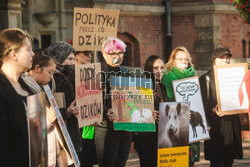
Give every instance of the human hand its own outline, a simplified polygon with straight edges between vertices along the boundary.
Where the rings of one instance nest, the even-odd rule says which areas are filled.
[[[208,126],[207,129],[208,133],[210,131],[211,127]]]
[[[56,114],[56,110],[55,112],[54,107],[51,106],[48,108],[47,109],[46,115],[48,119],[51,123],[54,123],[57,118]]]
[[[189,120],[191,120],[191,112],[189,112]]]
[[[66,110],[68,115],[71,114],[72,114],[77,117],[79,116],[79,110],[80,110],[78,106],[76,104],[76,98],[70,105],[67,109],[68,110]]]
[[[160,115],[159,111],[155,111],[154,109],[153,114],[154,120],[159,121],[160,117]]]
[[[112,110],[112,108],[110,108],[107,113],[107,116],[110,121],[114,121],[115,119],[115,115]]]
[[[218,115],[220,117],[224,116],[224,113],[220,111],[219,110],[219,105],[218,104],[211,110]]]

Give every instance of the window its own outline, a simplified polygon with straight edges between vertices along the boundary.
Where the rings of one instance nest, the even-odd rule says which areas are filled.
[[[41,39],[42,47],[41,45],[42,49],[43,49],[49,46],[50,44],[51,46],[51,35],[41,35]]]

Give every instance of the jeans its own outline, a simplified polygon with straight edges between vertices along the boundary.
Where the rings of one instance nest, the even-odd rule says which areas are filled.
[[[133,134],[132,132],[122,131],[115,131],[107,128],[97,127],[96,126],[95,133],[95,137],[97,153],[98,162],[100,167],[125,167],[129,153],[132,140]]]

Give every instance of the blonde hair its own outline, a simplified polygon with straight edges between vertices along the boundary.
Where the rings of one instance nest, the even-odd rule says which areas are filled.
[[[22,30],[18,28],[9,28],[0,32],[0,66],[1,66],[3,62],[2,62],[5,57],[7,57],[10,52],[14,50],[14,51],[18,51],[25,43],[24,42],[25,38],[28,38],[29,41],[32,42],[32,37],[27,32]]]
[[[165,69],[167,73],[168,72],[172,70],[174,61],[176,57],[176,53],[180,51],[185,52],[188,57],[188,66],[193,66],[192,61],[192,59],[187,49],[185,49],[187,48],[183,46],[179,46],[175,48],[171,53],[169,60],[165,65]]]

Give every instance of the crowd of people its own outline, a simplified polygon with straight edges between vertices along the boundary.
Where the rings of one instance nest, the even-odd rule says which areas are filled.
[[[82,167],[91,167],[96,164],[102,167],[125,167],[128,157],[132,141],[134,141],[134,146],[139,156],[141,167],[157,167],[157,146],[159,111],[159,104],[162,102],[175,102],[174,94],[172,86],[172,81],[191,77],[196,75],[191,56],[186,48],[182,46],[178,46],[173,50],[167,63],[164,66],[164,60],[160,57],[156,55],[149,56],[145,62],[144,69],[146,78],[152,79],[153,83],[154,105],[154,115],[156,126],[156,132],[133,132],[114,130],[113,123],[115,119],[115,115],[112,109],[111,96],[105,96],[111,93],[111,77],[116,74],[125,77],[129,77],[129,72],[122,64],[126,48],[126,44],[118,38],[112,37],[108,37],[102,45],[102,53],[99,58],[105,83],[102,88],[103,92],[103,121],[98,124],[93,122],[93,124],[79,129],[77,118],[79,115],[79,108],[76,104],[75,85],[75,65],[87,64],[90,63],[94,53],[93,51],[76,51],[73,46],[68,43],[60,41],[53,44],[43,50],[32,51],[32,38],[28,33],[20,29],[12,28],[0,31],[0,145],[0,159],[1,165],[8,167],[25,167],[29,166],[29,145],[27,111],[27,96],[43,92],[42,86],[48,83],[54,92],[63,92],[65,96],[66,105],[59,109],[66,125],[73,144]],[[226,115],[218,110],[219,106],[216,97],[215,81],[214,77],[213,68],[200,77],[200,84],[206,117],[208,122],[209,128],[210,139],[205,141],[205,158],[210,161],[210,167],[228,167],[233,166],[234,159],[242,159],[242,145],[240,124],[238,115]],[[73,166],[73,161],[68,155],[67,150],[63,149],[62,141],[57,136],[58,127],[56,125],[56,113],[52,107],[47,107],[46,112],[47,119],[48,167],[61,167]],[[220,47],[213,52],[211,61],[213,65],[224,65],[230,63],[231,52],[228,48]],[[199,142],[190,144],[189,165],[193,167],[195,162],[199,161],[200,152],[199,147]]]

